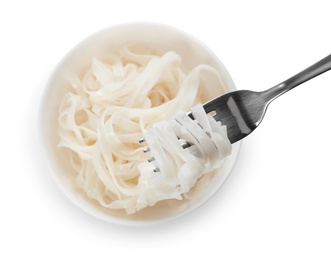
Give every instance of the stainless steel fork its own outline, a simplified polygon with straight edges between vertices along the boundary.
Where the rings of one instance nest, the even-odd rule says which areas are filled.
[[[242,139],[254,131],[261,122],[265,114],[268,105],[276,98],[297,86],[331,69],[331,54],[323,59],[283,82],[267,90],[260,92],[256,92],[248,90],[241,90],[227,93],[212,100],[203,105],[205,112],[212,114],[216,121],[220,121],[222,124],[227,126],[228,137],[231,143],[234,143]],[[188,115],[192,118],[194,117],[190,112]]]

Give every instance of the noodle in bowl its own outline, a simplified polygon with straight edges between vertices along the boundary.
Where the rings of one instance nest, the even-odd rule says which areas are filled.
[[[96,101],[100,92],[95,91],[87,76],[91,70],[95,74],[107,68],[107,62],[120,53],[122,60],[129,61],[133,54],[137,54],[143,61],[147,57],[151,57],[157,60],[168,59],[171,66],[178,66],[174,69],[181,72],[175,78],[184,78],[180,75],[189,75],[193,71],[199,71],[199,86],[193,98],[189,98],[192,89],[185,90],[187,94],[184,99],[180,96],[171,111],[168,106],[162,112],[161,105],[166,102],[154,97],[155,93],[149,95],[147,107],[153,103],[158,112],[149,122],[134,122],[143,128],[152,126],[154,120],[166,119],[178,109],[187,110],[197,102],[203,103],[216,96],[235,89],[234,84],[224,66],[214,54],[200,42],[192,37],[176,29],[162,25],[147,23],[131,23],[110,27],[94,34],[81,42],[68,53],[58,65],[49,81],[42,100],[40,126],[42,141],[52,174],[62,191],[78,206],[95,217],[114,223],[126,225],[143,225],[162,222],[187,214],[201,205],[214,195],[228,177],[237,157],[240,147],[240,142],[232,146],[232,154],[224,160],[220,168],[211,173],[205,178],[201,178],[191,190],[181,199],[169,199],[156,201],[155,205],[151,206],[125,208],[122,190],[128,190],[120,187],[121,192],[115,194],[119,199],[120,203],[112,203],[113,196],[104,191],[105,187],[103,183],[108,181],[110,189],[117,189],[118,183],[110,180],[123,177],[113,177],[96,175],[93,167],[98,168],[102,163],[115,170],[121,168],[121,164],[113,166],[104,157],[113,155],[100,155],[104,159],[98,165],[98,160],[91,159],[90,165],[88,160],[94,153],[84,152],[97,143],[100,147],[111,146],[113,142],[107,143],[90,129],[86,129],[93,137],[85,147],[80,146],[79,156],[73,155],[70,149],[75,150],[68,140],[73,140],[78,143],[83,140],[76,140],[80,133],[75,136],[74,131],[70,129],[70,111],[75,107],[88,103],[93,109],[93,114],[100,114],[100,121],[105,120],[103,116],[109,112],[108,103]],[[72,106],[73,101],[66,102],[73,88],[75,92],[74,98],[80,97],[78,105]],[[144,107],[146,102],[137,103],[131,98],[133,109],[149,109]],[[130,203],[142,201],[138,194]],[[107,79],[101,75],[98,80],[107,84]],[[74,87],[82,84],[85,93]],[[132,92],[147,93],[145,88],[138,91],[130,90]],[[133,59],[132,64],[144,63]],[[121,110],[122,103],[117,103],[117,109]],[[93,191],[92,186],[100,187],[98,191]],[[207,75],[211,70],[217,77]],[[137,148],[133,143],[134,149],[140,149],[137,137]],[[94,180],[94,185],[89,185],[88,180]],[[80,172],[84,177],[77,181]],[[88,124],[93,128],[98,122]],[[83,161],[87,163],[86,168],[81,165]],[[82,168],[91,170],[82,173]],[[134,182],[125,185],[137,186]],[[83,79],[76,82],[71,79]],[[123,113],[124,120],[128,114]],[[118,146],[119,153],[123,150]],[[134,70],[139,71],[139,66]],[[125,182],[126,178],[119,181]],[[120,158],[124,162],[126,158]],[[103,131],[108,128],[102,127]]]

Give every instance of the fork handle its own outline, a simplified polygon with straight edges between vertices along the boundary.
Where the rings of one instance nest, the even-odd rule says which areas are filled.
[[[319,61],[302,71],[281,83],[263,92],[264,95],[267,101],[270,102],[281,95],[301,84],[327,71],[331,69],[331,54]]]

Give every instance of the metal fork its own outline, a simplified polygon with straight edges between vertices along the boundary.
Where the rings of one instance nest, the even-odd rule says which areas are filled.
[[[227,93],[212,100],[203,105],[204,110],[208,113],[212,114],[216,121],[220,121],[222,125],[227,125],[228,138],[232,144],[242,139],[254,131],[261,122],[265,114],[268,105],[275,99],[286,92],[307,81],[331,69],[331,55],[330,55],[281,83],[267,90],[261,92],[257,92],[246,90],[241,90]],[[187,114],[194,120],[192,113]]]

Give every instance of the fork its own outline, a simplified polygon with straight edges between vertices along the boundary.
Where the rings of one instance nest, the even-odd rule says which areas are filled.
[[[262,121],[268,106],[272,101],[281,95],[301,84],[331,69],[331,55],[328,56],[290,78],[271,88],[261,92],[256,92],[248,90],[240,90],[227,93],[216,98],[204,104],[203,107],[206,113],[210,113],[216,121],[220,121],[222,125],[226,125],[228,137],[231,143],[234,143],[242,139],[254,131]],[[194,119],[191,112],[187,114],[193,119]]]
[[[331,69],[331,54],[326,57],[281,83],[271,88],[261,92],[257,92],[248,90],[240,90],[229,92],[214,99],[204,104],[203,107],[206,113],[212,115],[216,121],[220,121],[222,125],[226,125],[228,138],[232,144],[242,139],[254,131],[262,121],[268,106],[271,102],[281,95],[301,84]],[[185,142],[181,144],[183,148],[191,147],[190,143]],[[150,151],[150,147],[146,147],[142,150],[146,153]],[[191,119],[195,119],[190,111],[188,115]],[[138,143],[146,142],[144,138],[141,138]],[[155,160],[153,156],[147,160],[150,162]]]

